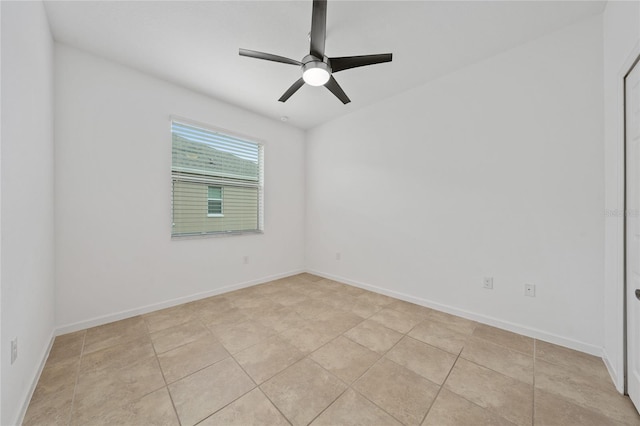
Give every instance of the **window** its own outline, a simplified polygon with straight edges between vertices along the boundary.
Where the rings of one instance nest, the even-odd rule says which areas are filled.
[[[257,232],[262,232],[263,214],[263,147],[260,143],[238,136],[179,121],[172,121],[172,237]]]
[[[221,216],[223,211],[222,208],[222,203],[223,199],[222,194],[222,187],[208,186],[208,216]]]

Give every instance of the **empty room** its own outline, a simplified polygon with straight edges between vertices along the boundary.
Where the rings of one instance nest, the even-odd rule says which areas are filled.
[[[337,0],[243,1],[2,1],[0,10],[0,425],[53,425],[186,426],[239,425],[602,426],[640,423],[640,1],[355,1]]]

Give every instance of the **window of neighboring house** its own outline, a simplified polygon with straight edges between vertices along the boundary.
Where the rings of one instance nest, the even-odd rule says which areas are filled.
[[[182,121],[174,120],[172,126],[172,237],[229,234],[262,232],[263,226],[263,145],[248,138]]]
[[[213,217],[222,216],[223,212],[223,207],[222,187],[213,186],[209,186],[208,189],[208,216]]]

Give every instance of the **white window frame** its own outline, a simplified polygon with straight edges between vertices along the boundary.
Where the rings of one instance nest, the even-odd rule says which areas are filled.
[[[207,193],[207,217],[224,217],[224,187],[219,185],[208,185],[208,189],[211,188],[220,188],[220,198],[211,198]],[[209,213],[209,203],[210,199],[212,201],[220,201],[220,213]]]
[[[173,145],[173,135],[172,126],[174,122],[196,127],[215,133],[221,133],[229,136],[236,137],[255,144],[259,147],[259,173],[258,184],[255,186],[258,191],[258,230],[243,230],[185,234],[173,234],[173,227],[176,225],[173,222],[173,214],[170,221],[171,235],[171,239],[185,239],[247,235],[264,234],[265,213],[264,196],[264,175],[265,161],[264,152],[265,142],[258,138],[205,123],[200,122],[174,115],[169,116],[169,141],[171,148]],[[177,180],[175,175],[172,167],[170,167],[170,172],[172,184]],[[213,182],[211,186],[222,186],[222,183]],[[173,209],[173,194],[171,197],[172,211]]]

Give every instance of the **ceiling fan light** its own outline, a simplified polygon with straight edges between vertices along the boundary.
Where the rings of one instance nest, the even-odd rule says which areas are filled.
[[[329,81],[330,77],[330,71],[328,65],[323,62],[318,61],[314,61],[308,63],[303,66],[303,73],[302,77],[305,82],[306,83],[312,86],[321,86],[325,84]]]

